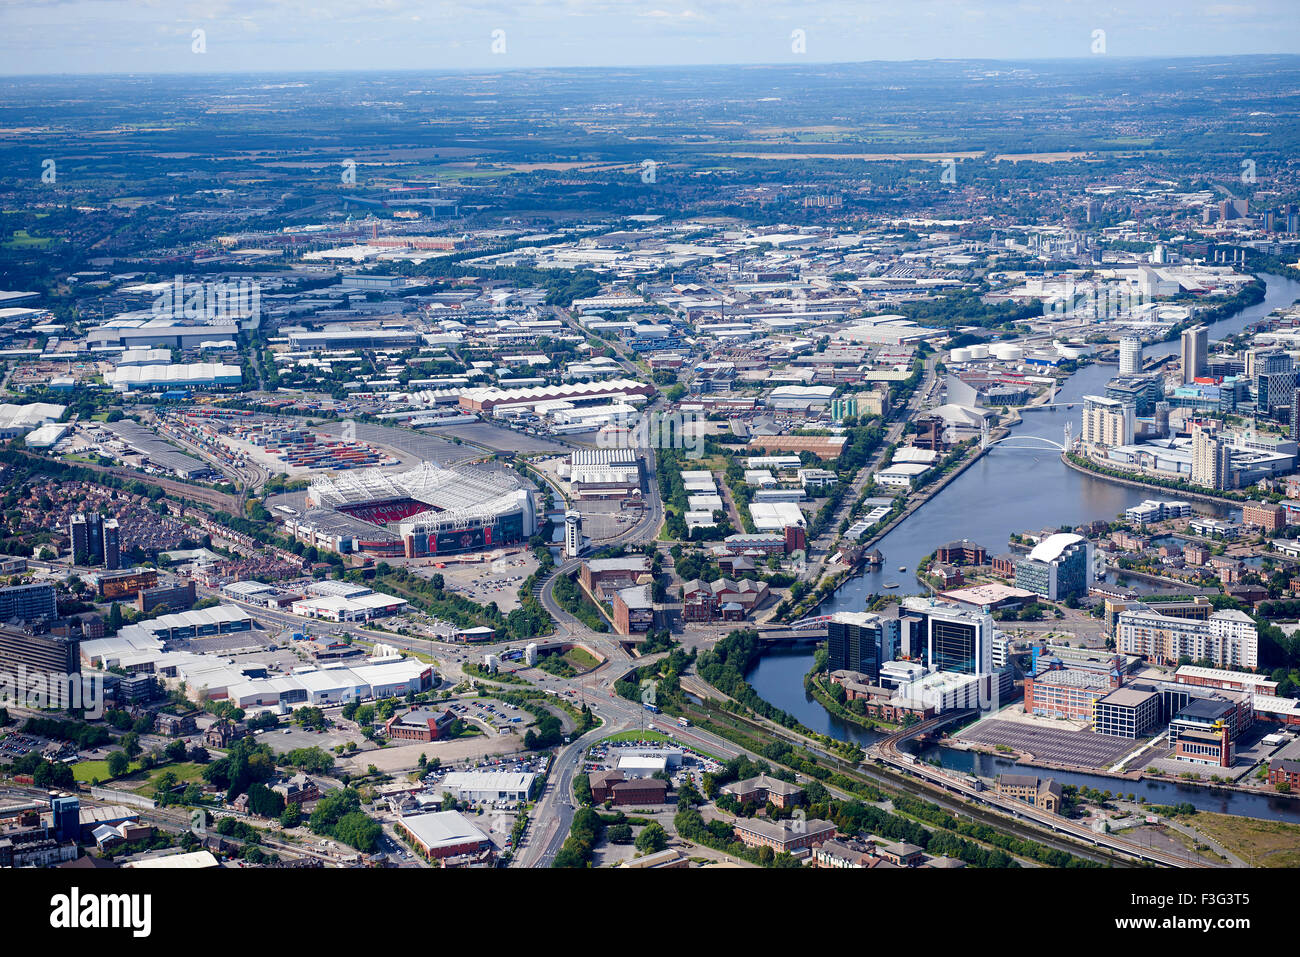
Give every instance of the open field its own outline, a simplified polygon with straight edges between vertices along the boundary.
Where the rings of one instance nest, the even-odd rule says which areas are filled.
[[[194,762],[182,762],[155,768],[143,776],[135,776],[131,779],[127,779],[126,783],[136,785],[130,789],[137,794],[144,796],[151,796],[156,789],[158,779],[168,772],[172,773],[180,784],[188,784],[192,782],[201,782],[205,766]]]
[[[597,743],[614,742],[629,742],[676,743],[674,739],[660,732],[647,730],[630,730],[615,734],[603,739]]]
[[[731,158],[804,161],[809,160],[854,160],[870,162],[905,161],[913,160],[941,162],[951,159],[971,159],[980,158],[985,155],[983,151],[968,151],[964,152],[920,153],[793,153],[733,152],[709,154]]]
[[[1210,837],[1228,850],[1237,854],[1253,866],[1276,868],[1300,867],[1300,825],[1289,823],[1202,811],[1189,818],[1179,818],[1182,822]]]
[[[108,769],[108,760],[96,760],[94,761],[83,761],[73,765],[73,772],[76,782],[89,784],[96,780],[107,782],[112,779]],[[130,767],[133,773],[139,770],[139,762],[133,762]]]

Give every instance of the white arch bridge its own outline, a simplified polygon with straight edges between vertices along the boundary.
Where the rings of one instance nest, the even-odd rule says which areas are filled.
[[[1004,445],[1009,448],[1038,449],[1050,448],[1062,452],[1066,450],[1066,446],[1061,443],[1039,436],[1010,436],[1000,439],[983,443],[984,448]]]
[[[1066,451],[1072,447],[1072,423],[1066,421],[1063,432],[1063,442],[1057,442],[1042,436],[1012,434],[996,440],[990,440],[990,431],[986,419],[983,424],[981,435],[981,448],[986,449],[996,445],[1003,445],[1012,449],[1016,448],[1034,450],[1051,449],[1062,452]]]

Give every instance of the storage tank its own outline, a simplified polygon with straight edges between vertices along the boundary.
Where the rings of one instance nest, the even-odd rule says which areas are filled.
[[[965,363],[971,361],[971,353],[969,348],[964,347],[960,347],[950,351],[950,360],[955,363]]]
[[[1024,353],[1022,347],[1013,343],[999,343],[991,346],[991,351],[994,357],[1000,361],[1009,362],[1020,362],[1023,358]]]
[[[987,359],[990,354],[989,345],[981,343],[969,346],[969,352],[972,359],[976,360]]]

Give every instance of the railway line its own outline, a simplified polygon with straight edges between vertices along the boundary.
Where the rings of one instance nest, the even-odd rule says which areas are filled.
[[[1099,833],[1079,823],[1026,803],[977,788],[971,783],[918,760],[900,749],[900,744],[966,716],[971,712],[957,712],[932,719],[884,738],[867,752],[901,775],[914,778],[973,803],[986,806],[1011,817],[1067,837],[1084,844],[1122,854],[1140,861],[1164,866],[1205,868],[1212,865],[1199,858],[1191,859],[1142,845],[1111,834]],[[1005,829],[1005,820],[991,822]]]

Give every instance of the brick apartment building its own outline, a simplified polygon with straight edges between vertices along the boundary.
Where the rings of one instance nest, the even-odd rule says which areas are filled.
[[[1300,761],[1289,759],[1277,759],[1270,764],[1268,775],[1268,780],[1271,785],[1285,784],[1292,790],[1300,789]]]
[[[936,548],[935,562],[954,565],[973,565],[977,566],[986,564],[988,559],[986,548],[968,540],[961,540],[947,543]]]
[[[641,576],[651,574],[651,562],[649,557],[642,555],[629,555],[617,558],[597,559],[583,562],[579,574],[579,580],[585,590],[596,600],[609,600],[617,591],[638,584]]]
[[[698,579],[685,583],[682,587],[682,616],[684,620],[693,622],[730,621],[742,621],[768,598],[769,588],[765,582],[748,580],[733,581],[723,578],[708,583]]]
[[[1277,531],[1286,526],[1285,511],[1281,505],[1271,503],[1253,502],[1248,502],[1243,505],[1243,513],[1242,520],[1244,524],[1260,528],[1266,531]]]

